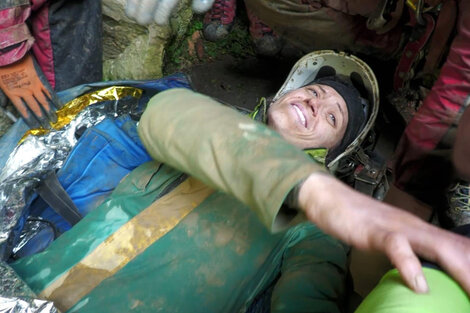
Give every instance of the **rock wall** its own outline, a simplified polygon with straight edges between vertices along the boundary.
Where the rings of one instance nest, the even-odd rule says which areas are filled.
[[[192,12],[190,8],[190,0],[181,0],[168,25],[164,26],[160,26],[153,24],[146,26],[139,25],[125,15],[124,9],[126,0],[103,0],[103,32],[104,62],[103,67],[105,80],[129,79],[139,80],[144,79],[162,78],[162,70],[166,48],[172,40],[181,40],[183,37],[192,18]]]

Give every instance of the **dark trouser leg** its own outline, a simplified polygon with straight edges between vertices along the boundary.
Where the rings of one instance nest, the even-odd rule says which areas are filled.
[[[42,69],[56,91],[63,90],[80,84],[102,80],[102,24],[101,1],[93,0],[60,0],[51,1],[38,11],[32,19],[32,31],[36,40],[33,51]]]

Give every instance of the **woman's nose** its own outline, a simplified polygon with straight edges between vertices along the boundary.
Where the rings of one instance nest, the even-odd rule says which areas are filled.
[[[316,117],[318,113],[318,99],[314,98],[315,97],[311,97],[307,99],[306,103],[306,107],[314,117]]]

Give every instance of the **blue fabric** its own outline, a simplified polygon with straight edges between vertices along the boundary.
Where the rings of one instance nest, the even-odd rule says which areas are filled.
[[[107,118],[95,126],[85,131],[68,157],[64,165],[57,173],[59,181],[77,207],[82,216],[84,216],[101,204],[109,195],[122,178],[140,164],[150,161],[150,157],[141,143],[137,133],[136,122],[126,115],[115,119]],[[60,233],[66,232],[72,226],[67,222],[50,207],[43,209],[41,202],[36,201],[32,204],[30,214],[34,216],[39,216],[53,223]]]

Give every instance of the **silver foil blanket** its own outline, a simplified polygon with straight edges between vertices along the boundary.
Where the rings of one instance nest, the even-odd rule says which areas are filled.
[[[6,263],[0,261],[0,313],[54,313],[59,311],[53,306],[53,303],[48,301],[37,299],[34,293],[30,289],[16,274]]]

